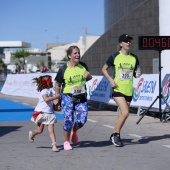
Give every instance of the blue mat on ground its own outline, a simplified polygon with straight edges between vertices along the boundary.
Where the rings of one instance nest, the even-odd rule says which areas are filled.
[[[4,99],[1,99],[0,97],[0,122],[18,121],[26,121],[30,120],[31,116],[31,115],[34,111],[34,108],[20,103]],[[55,112],[55,114],[58,120],[63,120],[63,115]]]

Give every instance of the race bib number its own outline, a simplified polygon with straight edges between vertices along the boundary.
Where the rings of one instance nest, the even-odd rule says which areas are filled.
[[[85,93],[85,86],[74,86],[72,87],[71,88],[71,94],[76,95],[80,94]]]
[[[119,79],[122,80],[131,80],[132,79],[132,75],[133,71],[129,70],[119,70]]]

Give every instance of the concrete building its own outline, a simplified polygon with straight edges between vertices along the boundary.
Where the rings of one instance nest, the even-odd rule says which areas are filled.
[[[50,52],[51,53],[51,57],[52,61],[58,61],[63,59],[66,55],[66,51],[69,47],[70,46],[75,45],[79,47],[80,49],[81,57],[85,52],[85,51],[89,49],[90,46],[94,43],[95,43],[96,40],[99,39],[100,36],[85,36],[84,39],[81,35],[78,41],[79,42],[75,42],[64,44],[47,44],[47,52]]]
[[[139,36],[161,36],[166,35],[166,36],[170,35],[170,25],[168,21],[168,16],[170,16],[170,9],[169,11],[170,4],[170,0],[104,0],[104,7],[105,29],[105,33],[86,51],[81,60],[87,63],[91,73],[94,75],[102,75],[101,69],[104,64],[106,60],[113,52],[117,51],[116,47],[118,43],[118,39],[119,35],[126,33],[133,37],[131,52],[136,54],[138,56],[142,70],[142,72],[147,74],[158,73],[159,69],[158,70],[159,60],[158,61],[159,55],[158,51],[154,50],[139,50],[138,44],[139,42],[138,40]],[[164,50],[161,54],[161,62],[163,67],[162,69],[162,73],[170,73],[169,65],[170,61],[170,51]]]
[[[28,52],[29,50],[30,55],[30,57],[29,55],[26,59],[25,57],[26,71],[27,73],[31,72],[35,72],[40,69],[36,66],[39,65],[40,62],[43,61],[44,65],[48,67],[49,62],[48,53],[44,52],[40,49],[36,48],[37,49],[27,49]],[[10,51],[10,62],[8,66],[12,65],[16,65],[16,61],[17,62],[13,57],[13,53],[14,55],[15,51]]]
[[[49,62],[51,62],[53,63],[51,70],[55,72],[58,71],[59,67],[63,64],[63,61],[62,61],[66,55],[66,49],[68,49],[70,45],[75,45],[79,47],[81,55],[83,55],[90,47],[100,36],[84,36],[84,39],[81,35],[80,38],[77,43],[75,42],[62,44],[60,43],[48,43],[47,46],[46,52],[42,52],[42,50],[37,48],[38,49],[28,49],[26,50],[30,52],[30,56],[26,58],[25,62],[26,62],[27,73],[31,72],[29,70],[33,71],[34,72],[38,69],[36,66],[39,62],[43,60],[45,62],[45,66],[47,66],[48,68]],[[4,41],[0,41],[0,47],[4,48],[5,49],[4,52],[5,56],[3,59],[3,61],[7,64],[9,69],[13,69],[12,70],[13,73],[14,71],[13,70],[16,70],[16,60],[12,57],[13,53],[15,53],[16,50],[10,48],[30,48],[31,46],[29,43],[9,41],[5,42]],[[50,52],[51,56],[50,61],[49,60],[48,52],[49,54]]]
[[[26,42],[20,41],[0,41],[0,48],[2,51],[0,52],[4,54],[2,58],[3,58],[3,61],[7,64],[9,64],[11,59],[11,51],[9,49],[14,48],[30,48],[31,46],[31,44]],[[4,51],[4,49],[7,49],[7,50]]]

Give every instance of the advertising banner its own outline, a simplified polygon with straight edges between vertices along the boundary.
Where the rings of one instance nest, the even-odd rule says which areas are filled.
[[[35,73],[33,74],[8,74],[8,75],[1,91],[3,94],[16,96],[20,96],[29,97],[38,98],[39,94],[40,93],[36,90],[37,88],[36,83],[33,83],[33,78],[45,75],[47,75],[47,73],[45,74],[46,73],[37,74],[39,73]],[[55,73],[48,73],[48,75],[52,76],[52,79],[53,81],[56,75]]]
[[[134,78],[134,87],[132,99],[131,106],[135,106],[137,107],[141,106],[145,107],[149,107],[159,95],[159,74],[144,74],[139,78]],[[22,96],[29,97],[38,98],[39,94],[36,89],[37,89],[36,84],[32,82],[34,81],[32,79],[40,76],[40,74],[36,73],[34,74],[10,74],[8,75],[3,87],[1,91],[4,94],[18,96]],[[114,105],[116,104],[112,98],[112,89],[109,82],[106,77],[102,76],[94,76],[91,80],[86,83],[87,95],[88,100],[99,102],[108,103],[106,104]],[[161,90],[162,96],[169,105],[170,103],[170,89],[169,91],[170,83],[170,74],[165,74],[167,75],[162,75],[162,88]],[[152,107],[157,108],[159,108],[159,98],[158,98]],[[161,105],[162,109],[166,108],[167,107],[165,102],[161,99]],[[47,73],[52,76],[52,78],[55,88],[55,84],[54,79],[56,75],[56,73]],[[46,73],[41,73],[41,75],[46,75],[48,74]]]
[[[110,97],[111,93],[110,94],[111,87],[109,81],[103,76],[93,76],[93,78],[89,81],[86,83],[87,90],[87,94],[88,100],[96,101],[101,102],[108,103],[110,99],[111,95]]]
[[[162,82],[162,97],[164,100],[161,100],[162,109],[163,108],[164,108],[168,110],[170,110],[169,106],[167,105],[170,105],[170,74],[166,74],[163,79]],[[165,100],[165,102],[163,101]]]
[[[131,105],[136,106],[144,106],[149,107],[157,97],[159,94],[159,75],[157,74],[144,74],[139,78],[135,78],[134,81],[134,88],[132,100]],[[159,100],[157,100],[153,106],[154,107],[158,108],[159,106]]]

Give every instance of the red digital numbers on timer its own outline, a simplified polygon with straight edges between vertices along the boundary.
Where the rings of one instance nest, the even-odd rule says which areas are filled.
[[[161,49],[159,50],[164,49],[170,49],[170,37],[168,36],[142,36],[140,37],[139,38],[139,49]]]

